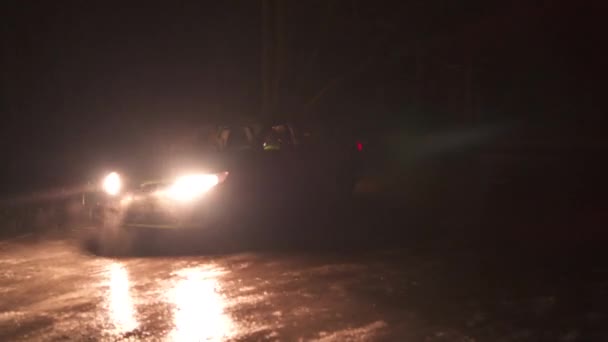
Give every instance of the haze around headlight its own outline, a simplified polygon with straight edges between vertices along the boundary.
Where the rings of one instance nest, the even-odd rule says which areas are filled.
[[[196,175],[188,175],[179,177],[171,187],[167,190],[166,195],[170,198],[179,201],[190,201],[204,194],[219,183],[219,179],[217,175],[211,174],[200,174]]]
[[[122,186],[122,182],[120,177],[116,172],[112,172],[109,174],[103,179],[102,184],[102,189],[108,194],[112,196],[114,196],[120,193]]]

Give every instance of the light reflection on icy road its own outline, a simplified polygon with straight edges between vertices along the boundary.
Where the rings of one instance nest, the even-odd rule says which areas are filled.
[[[108,296],[109,306],[109,315],[111,320],[115,327],[116,331],[120,334],[135,330],[139,324],[135,316],[136,314],[130,292],[130,287],[129,278],[126,268],[117,262],[108,265],[109,285],[109,292]]]
[[[172,308],[173,321],[171,323],[174,327],[167,336],[169,340],[180,341],[223,341],[236,335],[236,326],[231,317],[226,312],[227,303],[222,291],[219,276],[227,272],[223,269],[209,264],[204,266],[183,268],[172,273],[169,281],[158,284],[166,283],[169,287],[160,290],[166,294],[164,299]],[[127,269],[121,262],[111,262],[107,267],[108,286],[107,305],[109,321],[112,325],[111,334],[117,336],[128,336],[138,332],[139,328],[138,315],[131,293],[131,286]]]
[[[381,252],[353,255],[293,254],[240,254],[221,256],[158,256],[147,258],[105,258],[84,253],[73,240],[44,240],[24,242],[11,242],[0,245],[0,341],[92,340],[111,341],[161,340],[166,341],[280,340],[285,341],[309,340],[332,341],[386,340],[429,341],[468,341],[469,335],[464,330],[441,326],[420,314],[420,307],[427,308],[440,302],[442,310],[451,308],[446,304],[448,299],[422,293],[421,289],[428,288],[417,272],[421,267],[436,268],[436,264],[390,252]],[[469,317],[481,315],[474,306],[463,306],[458,302],[457,311],[464,327]]]
[[[231,340],[324,340],[373,339],[384,335],[391,325],[377,309],[377,301],[366,294],[359,296],[349,288],[366,279],[363,291],[386,291],[373,265],[350,262],[328,263],[299,256],[252,254],[216,256],[129,258],[104,258],[85,253],[71,239],[4,244],[0,249],[0,340],[110,340],[218,341]]]
[[[179,270],[175,273],[179,278],[173,288],[168,291],[168,300],[174,304],[174,330],[170,333],[170,338],[177,341],[218,341],[233,337],[235,333],[235,328],[231,317],[225,312],[226,306],[225,299],[221,293],[221,286],[217,277],[225,272],[221,269],[210,267],[193,267]]]

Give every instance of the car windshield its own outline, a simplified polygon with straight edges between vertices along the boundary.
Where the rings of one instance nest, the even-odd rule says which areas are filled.
[[[289,129],[286,125],[276,125],[269,128],[263,138],[263,144],[264,150],[279,150],[283,148],[287,147],[292,144],[292,141]]]
[[[233,130],[230,136],[228,147],[230,148],[237,149],[249,148],[250,147],[250,143],[245,133],[242,129]]]

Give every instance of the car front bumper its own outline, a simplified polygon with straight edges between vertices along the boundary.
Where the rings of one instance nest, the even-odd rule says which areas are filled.
[[[212,191],[191,202],[182,203],[151,195],[140,196],[133,199],[123,208],[122,213],[121,225],[126,228],[139,229],[175,229],[202,228],[219,224],[228,215],[235,210],[235,206],[227,204],[222,193],[218,191]]]

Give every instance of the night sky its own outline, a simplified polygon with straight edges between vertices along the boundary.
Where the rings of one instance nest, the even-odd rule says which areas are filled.
[[[0,192],[16,192],[78,183],[94,176],[99,170],[153,151],[154,137],[206,122],[262,115],[262,0],[177,2],[9,1],[0,4],[2,49],[0,110],[2,114],[0,150],[4,158]],[[440,125],[461,124],[468,125],[512,119],[550,125],[562,123],[596,127],[605,120],[601,97],[604,66],[602,18],[606,7],[599,2],[518,1],[492,5],[485,1],[343,1],[284,1],[267,1],[267,5],[282,13],[280,62],[270,61],[280,76],[277,103],[271,114],[347,120],[364,118],[377,120],[428,121]],[[319,99],[314,98],[330,83]]]

